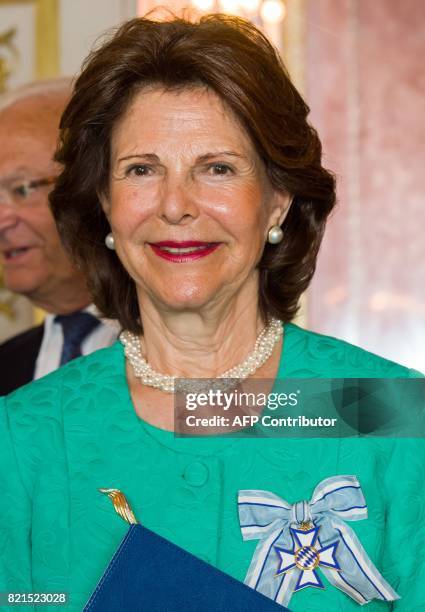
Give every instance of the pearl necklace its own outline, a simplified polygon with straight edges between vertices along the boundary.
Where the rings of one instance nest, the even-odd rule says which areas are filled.
[[[133,369],[135,375],[142,384],[159,389],[168,393],[175,393],[175,381],[179,379],[178,390],[184,392],[200,392],[199,383],[192,382],[190,380],[175,376],[166,375],[156,372],[147,362],[142,355],[140,343],[138,336],[129,331],[125,331],[120,334],[120,340],[125,349],[125,354]],[[268,359],[271,355],[274,347],[283,333],[282,324],[280,320],[271,317],[270,321],[258,336],[253,350],[242,363],[217,376],[220,379],[245,379],[259,369]],[[211,379],[203,379],[202,389],[205,388],[205,381]]]

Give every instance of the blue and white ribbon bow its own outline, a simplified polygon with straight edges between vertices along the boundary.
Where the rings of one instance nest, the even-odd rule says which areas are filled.
[[[293,593],[308,586],[323,588],[319,569],[333,585],[343,591],[361,605],[375,599],[391,601],[400,597],[385,580],[371,561],[354,532],[344,521],[367,519],[367,507],[359,482],[355,476],[345,475],[327,478],[318,484],[310,501],[301,501],[292,505],[271,492],[258,490],[239,490],[238,506],[241,529],[244,540],[260,539],[245,579],[246,584],[282,605],[287,605]]]

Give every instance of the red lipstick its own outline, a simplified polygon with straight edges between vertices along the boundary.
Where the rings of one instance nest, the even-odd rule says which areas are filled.
[[[219,247],[221,243],[215,242],[187,241],[161,241],[156,243],[150,243],[150,245],[155,254],[169,261],[176,263],[182,263],[196,260],[209,255]]]

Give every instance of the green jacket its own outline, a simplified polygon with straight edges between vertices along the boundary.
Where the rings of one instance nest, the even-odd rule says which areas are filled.
[[[274,492],[291,503],[309,499],[318,482],[334,475],[351,474],[358,476],[369,510],[369,519],[350,524],[381,574],[402,597],[396,603],[370,602],[367,610],[425,611],[425,441],[420,439],[276,439],[242,438],[182,439],[140,420],[133,409],[125,377],[125,358],[120,342],[76,361],[2,399],[0,410],[0,591],[67,592],[71,599],[67,609],[81,611],[129,526],[116,515],[110,501],[98,492],[99,487],[120,488],[126,495],[138,519],[147,527],[243,582],[258,541],[242,541],[237,510],[237,494],[240,489],[259,489]],[[368,378],[416,376],[414,372],[337,339],[309,332],[291,324],[286,325],[278,377],[351,377]],[[289,606],[294,612],[351,611],[360,606],[327,582],[322,573],[325,590],[306,588],[294,594]]]

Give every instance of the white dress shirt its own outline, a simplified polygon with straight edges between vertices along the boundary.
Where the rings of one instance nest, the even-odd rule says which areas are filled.
[[[35,366],[34,379],[41,378],[59,367],[63,344],[64,341],[62,327],[60,323],[54,321],[56,315],[49,314],[45,316],[43,337]],[[86,355],[94,351],[111,345],[116,340],[120,330],[118,322],[107,319],[101,319],[99,324],[83,341],[81,348],[82,355]],[[93,304],[83,310],[97,317],[99,313]]]

